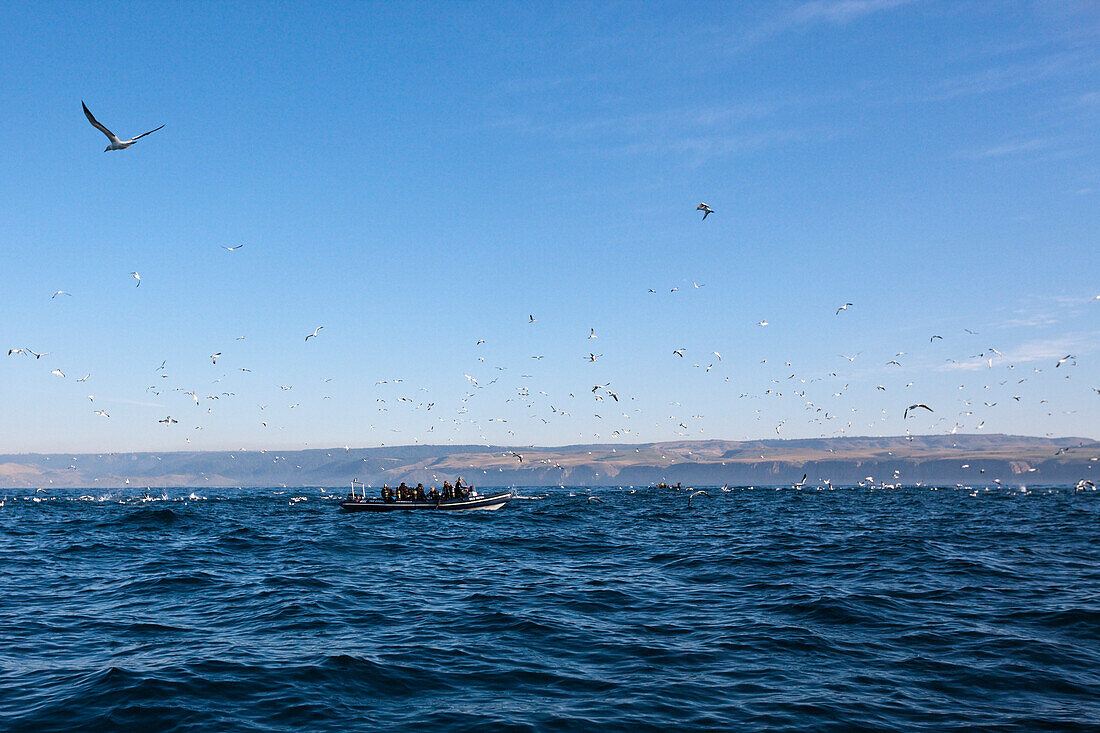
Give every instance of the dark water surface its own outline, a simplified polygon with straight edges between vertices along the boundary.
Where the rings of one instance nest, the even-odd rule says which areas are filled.
[[[319,490],[193,490],[172,490],[167,500],[145,501],[131,492],[79,498],[83,492],[10,492],[0,509],[0,729],[42,731],[84,729],[181,730],[621,729],[916,730],[1100,730],[1100,494],[1061,489],[776,491],[711,489],[688,505],[685,491],[593,489],[605,503],[588,502],[583,490],[529,489],[497,513],[345,514]]]

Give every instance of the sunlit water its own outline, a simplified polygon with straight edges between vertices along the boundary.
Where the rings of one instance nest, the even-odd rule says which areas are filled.
[[[345,514],[319,489],[175,490],[153,500],[129,492],[8,492],[0,508],[0,730],[259,730],[708,729],[830,730],[1098,729],[1100,714],[1100,493],[1035,487],[973,491],[956,489],[710,490],[688,504],[688,491],[528,488],[500,512]]]

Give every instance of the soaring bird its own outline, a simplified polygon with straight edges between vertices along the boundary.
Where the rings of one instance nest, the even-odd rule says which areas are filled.
[[[529,315],[529,323],[535,323],[536,321],[536,320],[533,315]]]
[[[683,350],[685,349],[681,348],[679,349],[673,350],[672,354],[673,353],[678,356],[682,358],[684,357]]]
[[[763,327],[763,326],[767,326],[770,324],[765,320],[761,320],[757,325]]]
[[[157,421],[161,423],[168,425],[178,423],[178,421],[170,416],[166,416],[168,417]]]
[[[691,500],[697,496],[701,495],[709,497],[709,494],[704,490],[699,490],[689,495],[688,500],[688,504],[690,507]]]
[[[930,413],[935,411],[931,408],[924,404],[913,404],[906,408],[903,414],[903,419],[907,419],[909,412],[919,408],[927,409]]]
[[[588,337],[590,339],[594,339],[599,337],[595,334],[594,328],[590,328],[590,333]]]
[[[941,339],[942,341],[943,337],[939,335],[932,335],[930,338],[930,343],[934,341],[936,339]]]
[[[221,356],[221,352],[217,352],[217,353],[211,355],[212,363],[212,364],[216,364],[217,359]]]
[[[705,220],[709,214],[715,212],[705,203],[700,203],[697,207],[697,211],[703,211],[704,213],[702,219]]]
[[[135,271],[130,272],[130,274],[133,278],[137,280],[137,283],[135,287],[140,287],[141,281],[141,277],[139,273]]]
[[[1068,360],[1077,358],[1075,357],[1077,356],[1069,354],[1059,360],[1056,364],[1056,368],[1061,366],[1065,362]]]
[[[318,326],[313,333],[306,336],[305,339],[307,342],[309,338],[316,338],[320,330],[322,330],[323,326]]]
[[[104,134],[111,141],[105,151],[120,150],[126,149],[132,145],[139,139],[161,129],[164,125],[125,141],[120,140],[117,136],[96,120],[88,108],[82,101],[83,110],[90,123]]]
[[[55,298],[59,295],[66,295],[71,297],[71,293],[62,290],[58,290],[51,295],[51,299]]]
[[[21,348],[13,348],[8,350],[8,355],[10,356],[14,354],[20,354],[24,355],[27,353]]]
[[[230,246],[223,246],[221,247],[227,251],[232,252],[243,247],[245,245],[243,244],[238,244],[240,245]]]
[[[854,304],[851,303],[846,303],[836,309],[835,315],[839,315],[840,312],[846,310]]]

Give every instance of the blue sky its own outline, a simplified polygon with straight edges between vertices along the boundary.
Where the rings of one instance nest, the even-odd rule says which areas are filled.
[[[1089,2],[1034,3],[815,0],[790,3],[298,4],[27,4],[9,10],[0,26],[5,127],[16,132],[0,151],[1,294],[0,452],[320,447],[421,443],[549,444],[985,431],[1100,438],[1100,151],[1100,8]],[[123,139],[166,124],[129,150],[105,153],[106,139],[83,118],[80,100]],[[906,405],[928,403],[936,412],[903,420]],[[703,223],[695,207],[702,200],[716,211]],[[11,347],[50,353],[38,360]]]

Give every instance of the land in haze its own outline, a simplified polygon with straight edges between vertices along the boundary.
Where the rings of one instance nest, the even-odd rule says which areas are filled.
[[[402,482],[436,484],[461,476],[470,484],[492,486],[573,485],[648,485],[661,481],[700,485],[778,485],[796,482],[806,473],[810,484],[828,480],[837,485],[853,485],[869,476],[880,482],[911,484],[991,484],[996,479],[1008,484],[1066,484],[1092,477],[1100,460],[1100,442],[1082,438],[1044,438],[995,434],[742,441],[705,440],[619,445],[597,444],[554,447],[416,445],[377,448],[198,452],[0,455],[0,490],[51,487],[160,487],[345,486],[354,478],[371,486]]]

